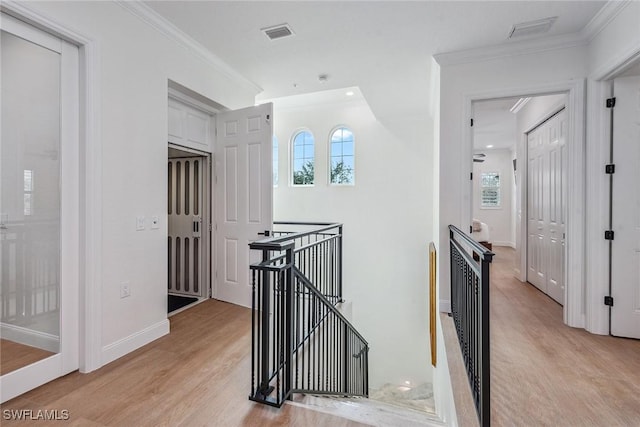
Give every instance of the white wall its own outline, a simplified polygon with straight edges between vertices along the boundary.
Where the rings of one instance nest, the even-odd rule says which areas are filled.
[[[441,65],[440,112],[440,146],[439,249],[439,277],[441,301],[446,308],[450,297],[449,276],[448,224],[453,224],[464,230],[469,228],[470,214],[470,188],[469,173],[472,169],[470,147],[466,147],[464,142],[469,132],[469,117],[465,117],[465,97],[477,97],[481,99],[483,93],[487,93],[487,98],[495,98],[497,93],[513,96],[517,95],[514,91],[534,86],[545,86],[552,82],[561,82],[585,77],[586,73],[586,47],[574,47],[506,57],[472,63]]]
[[[584,78],[601,79],[631,56],[640,53],[640,27],[637,20],[640,15],[640,2],[628,2],[610,5],[619,12],[586,44],[496,57],[475,62],[441,64],[440,75],[440,168],[439,227],[440,243],[439,281],[441,288],[441,301],[446,306],[449,298],[448,247],[448,223],[468,227],[466,214],[469,210],[468,172],[471,167],[465,159],[466,155],[464,143],[468,129],[468,119],[465,115],[465,97],[481,98],[483,93],[495,97],[497,93],[512,94],[520,88],[535,87],[544,87],[552,84]],[[599,172],[604,163],[603,132],[606,122],[602,117],[603,102],[608,93],[596,82],[589,80],[587,88],[588,129],[586,159],[588,167],[585,173],[589,190],[587,200],[586,261],[590,273],[586,275],[586,305],[599,308],[585,310],[587,327],[594,332],[603,333],[606,314],[601,302],[606,291],[602,286],[603,269],[597,266],[603,258],[602,225],[602,211],[600,207],[606,196],[605,176]]]
[[[105,363],[166,332],[168,327],[166,308],[167,288],[166,252],[167,226],[166,202],[167,196],[166,164],[167,158],[167,86],[170,79],[229,108],[253,105],[256,92],[255,87],[240,82],[150,26],[118,4],[109,2],[38,2],[25,5],[60,25],[82,34],[96,43],[99,67],[95,71],[100,81],[93,108],[101,125],[99,137],[102,143],[102,243],[100,304],[102,329],[98,341],[103,350],[100,363]],[[148,221],[146,231],[135,231],[135,217],[142,214],[148,219],[154,214],[161,218],[160,230],[150,230]],[[130,283],[131,297],[120,299],[120,284],[126,281]]]
[[[386,383],[403,384],[406,380],[416,383],[431,381],[428,336],[428,243],[431,239],[433,200],[431,196],[432,147],[430,138],[402,139],[391,133],[373,115],[364,101],[312,106],[302,109],[280,110],[276,99],[274,114],[275,133],[279,142],[279,185],[274,190],[274,220],[300,220],[336,221],[344,223],[344,293],[347,300],[353,302],[353,322],[370,344],[370,386],[376,389]],[[355,186],[332,186],[328,184],[328,140],[330,131],[339,123],[353,129],[355,137]],[[288,185],[290,140],[294,132],[301,127],[309,129],[315,136],[315,185],[311,187],[292,187]]]
[[[512,240],[512,193],[514,185],[514,179],[512,157],[512,150],[508,149],[487,149],[482,151],[485,155],[483,163],[473,162],[473,192],[472,196],[473,206],[473,217],[485,223],[489,226],[490,242],[497,246],[508,246],[515,247],[515,241]],[[496,208],[485,208],[481,207],[481,173],[499,172],[501,179],[500,183],[501,201],[500,207]]]

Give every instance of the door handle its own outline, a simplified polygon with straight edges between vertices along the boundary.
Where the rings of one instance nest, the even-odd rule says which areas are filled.
[[[260,235],[268,237],[270,236],[270,231],[268,230],[263,231],[265,232],[258,232],[257,235]]]

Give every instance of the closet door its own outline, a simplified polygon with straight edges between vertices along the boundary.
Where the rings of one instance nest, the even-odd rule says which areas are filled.
[[[1,87],[0,194],[0,319],[2,346],[0,388],[0,397],[3,402],[78,368],[78,275],[79,233],[78,66],[78,52],[76,47],[4,14],[0,21]],[[21,362],[18,356],[30,356]]]
[[[615,234],[612,243],[611,287],[614,304],[611,308],[611,334],[618,336],[640,339],[640,185],[640,102],[640,75],[614,79],[614,92],[616,103],[613,113],[613,147],[615,170],[613,177],[612,200],[612,228]]]
[[[564,304],[565,282],[565,233],[566,211],[566,132],[567,126],[566,113],[563,109],[527,134],[527,153],[528,166],[527,189],[527,280],[560,304]]]

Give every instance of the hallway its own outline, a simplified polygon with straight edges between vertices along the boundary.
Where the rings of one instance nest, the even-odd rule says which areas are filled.
[[[498,426],[521,426],[544,425],[577,426],[640,426],[640,341],[591,334],[581,329],[570,328],[562,323],[562,307],[531,285],[521,283],[513,277],[514,249],[494,246],[495,255],[491,269],[491,316],[492,424]]]

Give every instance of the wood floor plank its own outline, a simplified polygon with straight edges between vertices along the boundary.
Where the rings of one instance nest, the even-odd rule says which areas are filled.
[[[508,248],[494,247],[495,257],[492,265],[491,310],[492,414],[492,425],[503,426],[564,425],[573,426],[640,426],[640,341],[591,334],[582,329],[567,327],[562,320],[562,307],[531,285],[520,282],[513,277],[514,251]]]
[[[210,300],[170,317],[171,333],[164,337],[89,374],[72,373],[1,405],[0,409],[46,409],[69,410],[70,419],[65,425],[98,427],[105,426],[273,426],[279,425],[356,427],[362,424],[297,406],[285,405],[280,410],[248,401],[250,382],[250,343],[251,313],[248,309],[214,300]],[[2,425],[43,426],[49,424],[41,421],[23,422],[3,420]]]

